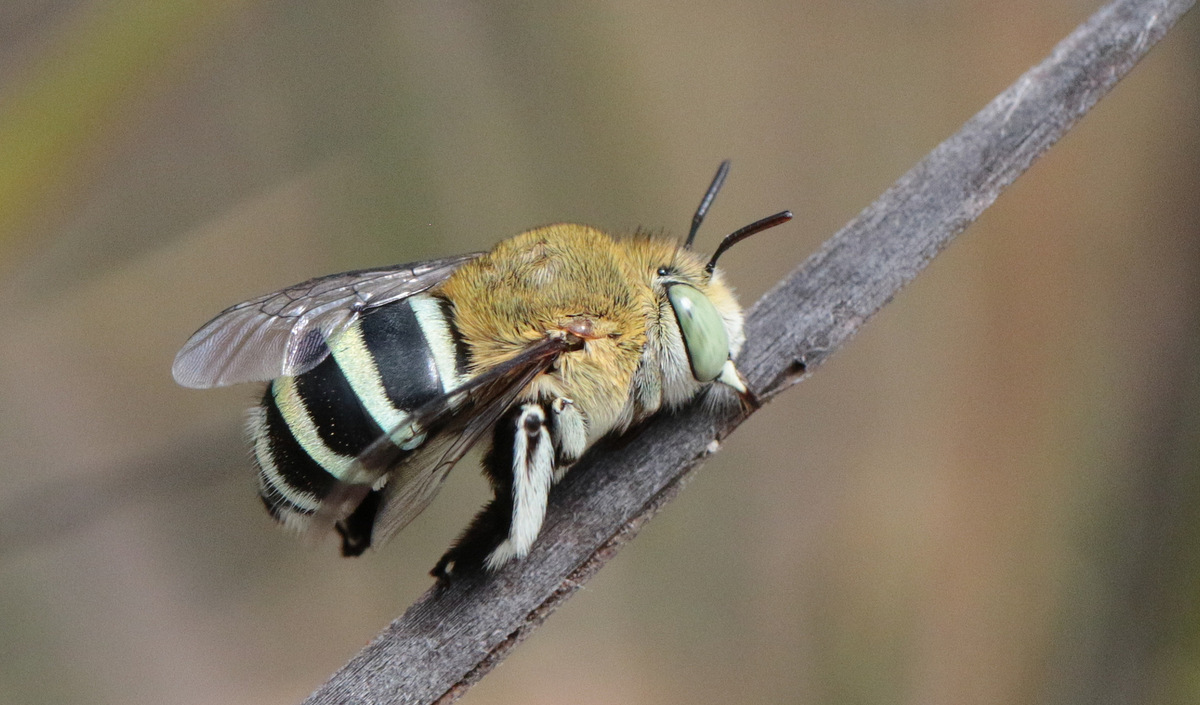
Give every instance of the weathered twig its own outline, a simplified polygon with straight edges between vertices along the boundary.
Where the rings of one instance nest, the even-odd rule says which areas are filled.
[[[773,396],[808,374],[855,333],[1016,178],[1104,95],[1166,32],[1195,0],[1117,0],[1100,11],[1060,43],[1048,58],[1019,79],[918,164],[751,309],[747,321],[748,342],[738,365],[762,399]],[[423,703],[452,701],[485,674],[614,554],[676,491],[681,480],[703,460],[712,442],[728,435],[745,416],[715,417],[697,408],[656,420],[621,447],[587,457],[555,491],[542,535],[529,556],[488,579],[457,583],[442,592],[429,591],[312,696],[307,703]]]

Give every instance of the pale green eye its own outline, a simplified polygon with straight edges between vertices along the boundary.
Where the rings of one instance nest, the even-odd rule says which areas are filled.
[[[667,293],[677,318],[695,379],[701,382],[711,382],[720,375],[729,355],[729,341],[722,317],[709,299],[697,289],[684,284],[674,284],[668,287]]]

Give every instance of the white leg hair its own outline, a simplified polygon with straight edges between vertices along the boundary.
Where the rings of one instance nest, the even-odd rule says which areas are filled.
[[[539,533],[545,514],[549,490],[554,476],[554,450],[543,408],[538,403],[528,403],[523,406],[517,419],[512,463],[513,479],[513,507],[509,535],[487,556],[486,565],[489,570],[496,570],[512,559],[524,557]]]
[[[573,401],[565,397],[557,397],[550,406],[552,414],[551,427],[559,461],[554,472],[553,483],[559,482],[572,465],[586,451],[588,430],[587,422]]]

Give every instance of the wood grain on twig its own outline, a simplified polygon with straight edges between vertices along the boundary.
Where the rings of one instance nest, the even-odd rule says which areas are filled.
[[[747,345],[738,362],[754,390],[766,400],[810,373],[840,347],[982,211],[1105,94],[1164,34],[1195,0],[1117,0],[1102,9],[1060,43],[1044,61],[1024,75],[915,166],[795,271],[758,301],[747,314]],[[487,672],[611,557],[677,490],[682,480],[703,460],[712,441],[726,437],[745,416],[714,417],[697,407],[652,421],[621,447],[588,455],[553,493],[544,529],[531,554],[489,578],[455,584],[440,593],[431,589],[307,700],[310,704],[451,702]]]

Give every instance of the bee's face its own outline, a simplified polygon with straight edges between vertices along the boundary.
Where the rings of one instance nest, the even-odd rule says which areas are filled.
[[[648,317],[647,345],[642,362],[661,369],[662,401],[668,405],[674,405],[692,398],[700,386],[719,380],[740,391],[744,391],[730,360],[737,355],[744,341],[742,311],[719,270],[709,274],[705,269],[705,262],[693,251],[680,248],[675,241],[647,238],[637,238],[622,241],[640,277],[647,283],[653,295],[654,309]]]

